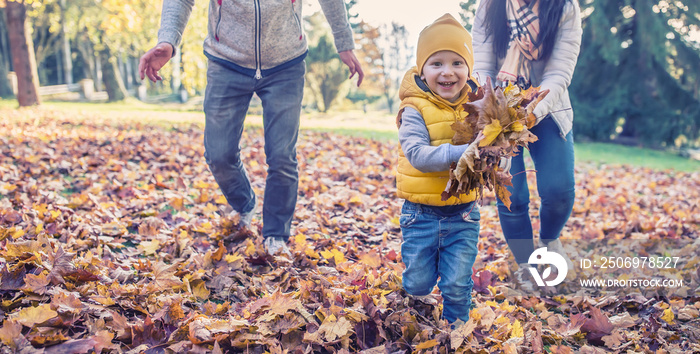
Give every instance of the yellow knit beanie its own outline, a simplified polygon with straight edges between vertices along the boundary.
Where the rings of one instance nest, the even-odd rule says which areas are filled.
[[[452,51],[463,57],[468,65],[470,78],[474,67],[474,60],[472,42],[472,38],[469,32],[450,14],[445,14],[430,25],[424,28],[420,33],[417,46],[416,61],[418,71],[422,74],[423,66],[430,56],[437,52],[444,50]]]

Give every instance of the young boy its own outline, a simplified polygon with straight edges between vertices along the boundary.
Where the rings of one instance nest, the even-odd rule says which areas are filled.
[[[406,267],[403,273],[403,287],[409,295],[422,296],[430,294],[437,283],[442,293],[443,301],[443,316],[450,324],[460,319],[466,322],[471,307],[472,267],[476,258],[480,216],[474,193],[449,198],[446,202],[440,199],[449,177],[450,164],[458,160],[468,145],[455,146],[450,143],[454,134],[451,124],[467,115],[462,106],[467,100],[467,94],[478,87],[471,79],[471,72],[474,65],[471,36],[461,24],[450,15],[446,14],[424,29],[420,34],[417,47],[416,66],[406,73],[400,88],[401,105],[397,119],[400,145],[397,172],[397,195],[405,200],[400,218],[403,240],[401,248],[403,261]]]

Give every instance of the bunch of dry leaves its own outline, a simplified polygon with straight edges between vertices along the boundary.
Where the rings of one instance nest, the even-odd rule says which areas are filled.
[[[535,124],[532,113],[538,103],[548,94],[548,90],[541,92],[535,86],[522,91],[517,85],[510,84],[505,87],[492,87],[490,77],[484,86],[469,95],[469,102],[463,105],[468,114],[464,120],[453,123],[452,128],[456,132],[451,142],[455,145],[470,144],[457,163],[453,163],[450,172],[450,179],[442,196],[443,200],[476,190],[478,199],[483,199],[484,188],[495,192],[508,208],[510,207],[510,193],[506,187],[512,185],[510,172],[501,166],[501,161],[516,155],[519,147],[526,148],[528,143],[536,141],[537,137],[528,130]]]

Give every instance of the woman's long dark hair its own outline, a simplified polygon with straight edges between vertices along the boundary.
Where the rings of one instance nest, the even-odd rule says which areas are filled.
[[[540,32],[535,44],[541,47],[542,59],[547,59],[552,51],[562,14],[565,2],[571,0],[532,0],[539,1],[539,14]],[[500,58],[505,57],[508,48],[509,36],[509,29],[506,18],[506,0],[489,0],[487,4],[486,12],[485,29],[488,36],[494,36],[494,53]]]

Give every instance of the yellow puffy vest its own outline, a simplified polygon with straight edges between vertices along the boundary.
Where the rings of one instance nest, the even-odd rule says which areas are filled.
[[[461,105],[467,101],[467,93],[471,91],[468,85],[456,103],[452,103],[430,92],[423,91],[416,82],[419,76],[415,67],[404,76],[399,92],[401,103],[396,123],[400,125],[400,117],[404,108],[411,107],[417,110],[422,115],[429,133],[431,146],[436,146],[446,143],[450,143],[454,133],[451,126],[457,119],[464,119],[467,114]],[[400,145],[397,169],[397,197],[421,204],[435,206],[457,205],[470,202],[476,199],[475,191],[455,197],[451,197],[445,201],[441,201],[441,193],[445,190],[449,177],[449,170],[444,171],[424,173],[414,168],[405,156]]]

